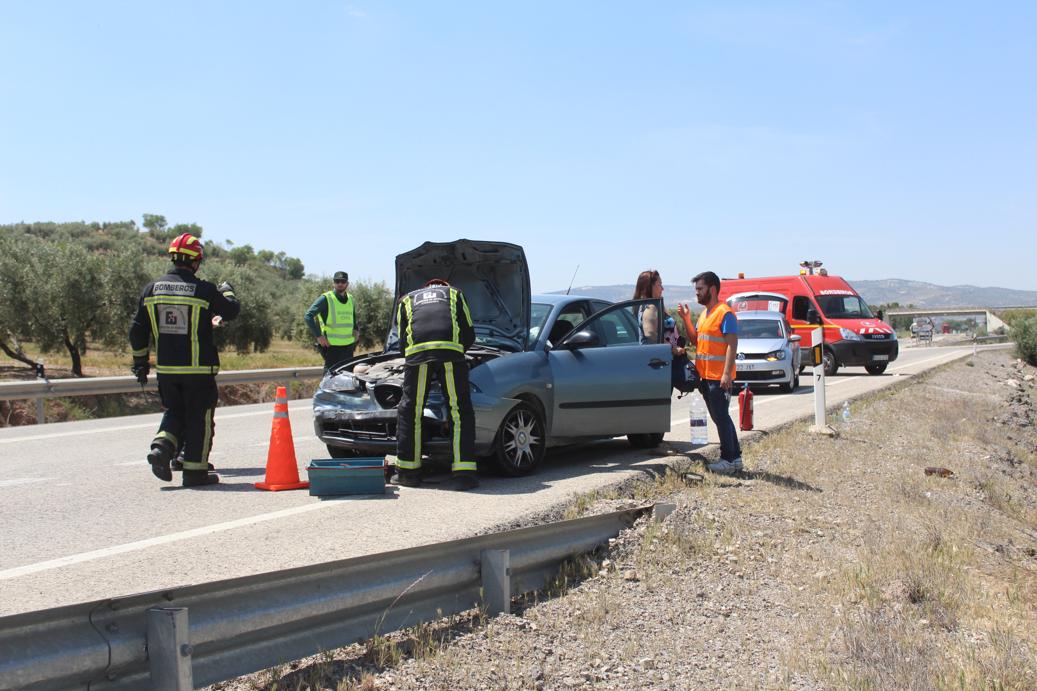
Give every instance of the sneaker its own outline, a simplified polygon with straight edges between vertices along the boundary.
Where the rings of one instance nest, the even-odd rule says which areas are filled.
[[[454,473],[448,486],[449,489],[456,491],[467,491],[478,487],[480,483],[478,479],[473,472],[467,471]]]
[[[161,443],[154,443],[147,455],[147,459],[155,476],[161,480],[168,482],[172,479],[169,461],[172,451],[169,445]]]
[[[399,471],[390,479],[390,483],[394,485],[406,487],[419,487],[421,484],[421,477],[419,472],[413,472]]]
[[[741,457],[739,457],[729,462],[732,466],[735,472],[743,472],[743,462]]]
[[[736,472],[736,468],[732,462],[721,459],[715,462],[706,464],[706,468],[713,473],[723,475],[730,475]]]
[[[200,471],[184,471],[182,487],[194,487],[205,486],[219,483],[220,479],[218,475]]]

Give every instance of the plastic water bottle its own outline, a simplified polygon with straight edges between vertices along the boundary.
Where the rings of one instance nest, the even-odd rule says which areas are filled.
[[[849,406],[848,401],[844,401],[841,413],[843,423],[847,423],[851,420],[851,415]]]
[[[704,445],[708,443],[707,412],[707,408],[701,396],[702,395],[693,395],[690,404],[690,421],[691,443],[698,445]]]

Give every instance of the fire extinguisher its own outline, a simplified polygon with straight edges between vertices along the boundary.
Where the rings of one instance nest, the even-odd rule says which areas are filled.
[[[749,388],[748,384],[745,384],[743,389],[739,394],[738,398],[739,406],[739,429],[743,431],[753,430],[753,394]]]

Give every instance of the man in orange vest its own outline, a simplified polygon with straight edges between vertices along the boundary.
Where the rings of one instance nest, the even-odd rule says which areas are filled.
[[[699,274],[693,278],[697,301],[705,308],[699,316],[697,328],[692,327],[689,310],[683,303],[678,306],[678,315],[683,319],[690,341],[696,345],[695,363],[700,379],[699,388],[718,433],[721,447],[720,460],[706,465],[710,471],[720,474],[731,474],[742,470],[743,466],[737,432],[728,410],[736,366],[738,324],[736,316],[725,303],[719,301],[720,279],[714,272],[708,271]]]

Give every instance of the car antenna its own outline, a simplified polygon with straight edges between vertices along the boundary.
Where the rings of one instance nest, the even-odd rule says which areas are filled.
[[[569,295],[576,275],[580,267],[580,265],[578,264],[566,292],[566,295]]]

